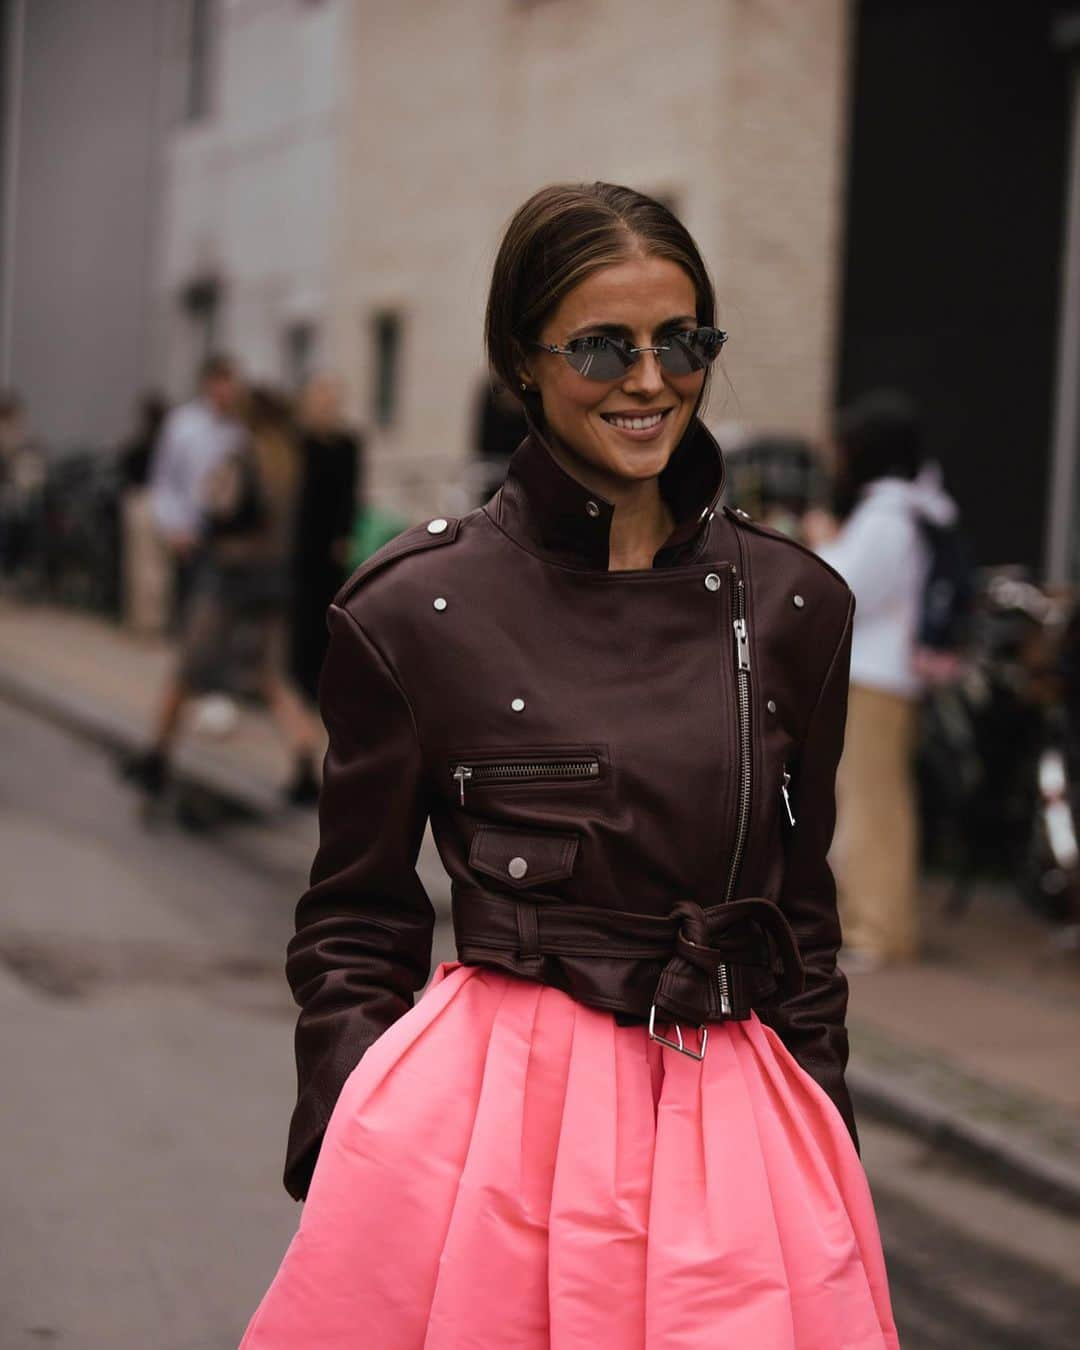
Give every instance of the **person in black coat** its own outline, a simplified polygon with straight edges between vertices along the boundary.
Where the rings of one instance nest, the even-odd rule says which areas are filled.
[[[301,393],[299,407],[301,438],[301,482],[296,516],[291,668],[296,684],[314,701],[327,642],[326,609],[347,574],[351,538],[359,491],[362,442],[345,426],[342,415],[342,390],[338,379],[321,373],[309,379]]]

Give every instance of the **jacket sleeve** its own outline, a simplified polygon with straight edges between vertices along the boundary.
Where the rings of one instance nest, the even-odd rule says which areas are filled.
[[[835,776],[844,742],[853,618],[856,600],[850,595],[846,619],[810,718],[799,756],[795,786],[796,825],[789,850],[779,904],[795,931],[805,969],[804,992],[770,1010],[768,1020],[797,1061],[833,1099],[858,1149],[858,1137],[844,1075],[849,1052],[845,1024],[848,990],[846,978],[835,962],[841,939],[834,878],[826,858],[836,825]]]
[[[308,889],[297,904],[295,934],[288,946],[286,973],[300,1011],[295,1036],[299,1096],[291,1124],[284,1181],[292,1197],[305,1197],[327,1123],[346,1078],[375,1039],[410,1008],[430,969],[434,911],[415,870],[427,816],[420,747],[411,708],[393,670],[350,614],[333,604],[328,614],[330,641],[320,684],[320,706],[329,734],[319,812],[320,838]]]

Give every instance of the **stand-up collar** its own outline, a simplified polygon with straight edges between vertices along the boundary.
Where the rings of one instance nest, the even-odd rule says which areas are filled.
[[[506,481],[496,499],[497,521],[512,537],[559,562],[608,570],[610,530],[615,508],[612,502],[581,484],[558,463],[535,426],[509,461]],[[715,509],[724,486],[725,469],[720,447],[696,416],[658,479],[661,492],[673,514],[676,525],[654,559],[654,567],[675,566],[691,560],[701,547],[710,514]]]

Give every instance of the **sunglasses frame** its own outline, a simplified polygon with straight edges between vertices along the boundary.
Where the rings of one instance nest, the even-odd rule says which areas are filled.
[[[590,336],[609,342],[618,351],[616,344],[620,344],[622,353],[631,358],[619,374],[606,378],[596,377],[577,370],[571,365],[577,375],[597,383],[612,382],[619,379],[636,364],[643,352],[661,353],[672,349],[672,344],[668,344],[634,347],[624,345],[624,340],[608,334],[596,334],[570,340],[572,342],[583,341]],[[718,339],[716,351],[711,359],[705,362],[702,368],[707,368],[720,352],[728,337],[726,331],[706,324],[671,335],[676,338],[696,333],[707,332],[717,335]],[[553,354],[564,355],[570,364],[569,358],[577,354],[571,345],[561,346],[533,340],[528,344]],[[666,374],[677,374],[666,369],[658,358],[658,362]],[[693,374],[698,372],[690,371],[683,374]]]

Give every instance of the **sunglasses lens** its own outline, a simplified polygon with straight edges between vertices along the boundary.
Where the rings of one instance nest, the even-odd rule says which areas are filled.
[[[724,336],[719,330],[712,328],[702,328],[674,334],[667,339],[668,349],[659,356],[666,370],[672,374],[681,375],[699,372],[714,360],[723,344]]]
[[[603,336],[588,336],[571,340],[567,345],[569,349],[566,358],[571,367],[583,377],[599,381],[608,381],[620,378],[633,361],[624,345],[613,339]]]

